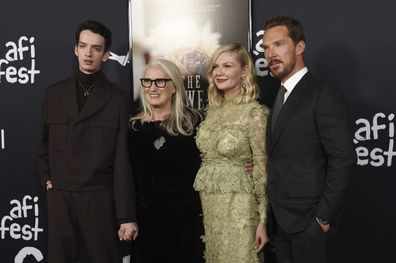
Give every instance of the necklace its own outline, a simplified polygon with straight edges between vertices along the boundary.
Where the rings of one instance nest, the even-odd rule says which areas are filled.
[[[95,83],[91,85],[87,88],[80,82],[79,83],[79,84],[83,89],[84,90],[83,95],[86,97],[90,95],[90,92],[95,85],[97,83]]]

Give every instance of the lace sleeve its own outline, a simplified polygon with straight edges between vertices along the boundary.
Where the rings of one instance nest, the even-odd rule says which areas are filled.
[[[250,111],[249,116],[249,122],[248,126],[249,130],[249,140],[253,158],[253,163],[254,167],[252,176],[254,181],[254,193],[256,197],[260,223],[266,223],[267,205],[268,199],[266,191],[267,183],[267,164],[266,141],[266,134],[267,122],[269,111],[267,107],[256,104]]]

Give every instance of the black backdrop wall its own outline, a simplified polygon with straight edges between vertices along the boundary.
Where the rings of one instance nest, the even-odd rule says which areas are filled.
[[[262,92],[262,101],[271,106],[278,82],[267,75],[266,65],[260,45],[262,23],[268,16],[282,14],[294,16],[304,24],[307,37],[306,61],[309,69],[317,76],[335,82],[344,92],[350,104],[355,135],[354,141],[359,159],[346,200],[343,224],[340,233],[330,239],[331,247],[329,262],[345,263],[354,262],[396,262],[393,246],[396,242],[396,232],[393,227],[396,217],[394,206],[396,181],[394,165],[396,158],[394,143],[394,122],[396,90],[396,78],[394,62],[396,58],[396,36],[394,32],[396,3],[387,0],[367,1],[352,0],[348,1],[335,0],[326,2],[310,0],[292,1],[274,1],[252,0],[253,42],[253,52]],[[100,20],[113,31],[114,44],[110,51],[122,56],[128,52],[128,1],[84,0],[52,1],[48,0],[34,1],[23,0],[19,1],[6,0],[1,2],[0,21],[0,205],[0,262],[46,262],[46,225],[45,196],[39,191],[35,165],[36,150],[38,139],[42,95],[48,85],[72,75],[76,68],[74,52],[74,31],[80,21],[91,18]],[[104,70],[111,80],[120,84],[125,90],[129,92],[130,64],[123,66],[113,59],[106,63]]]

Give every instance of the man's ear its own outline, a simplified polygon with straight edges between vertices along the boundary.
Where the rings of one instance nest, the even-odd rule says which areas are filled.
[[[107,61],[109,59],[110,55],[110,51],[108,50],[107,50],[104,55],[102,59],[103,62]]]
[[[75,47],[74,52],[77,57],[78,57],[78,54],[77,50],[78,48],[76,44]]]
[[[304,53],[305,47],[305,42],[303,41],[301,41],[297,43],[296,48],[296,55],[302,55]]]

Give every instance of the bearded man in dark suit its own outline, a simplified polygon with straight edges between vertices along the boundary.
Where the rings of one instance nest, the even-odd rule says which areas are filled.
[[[289,17],[272,17],[265,22],[263,39],[264,55],[272,74],[282,82],[270,116],[267,134],[268,158],[268,190],[272,223],[272,239],[278,263],[320,263],[326,261],[327,233],[337,222],[341,205],[356,158],[353,146],[346,102],[342,94],[334,85],[315,78],[304,65],[305,36],[301,22]]]

